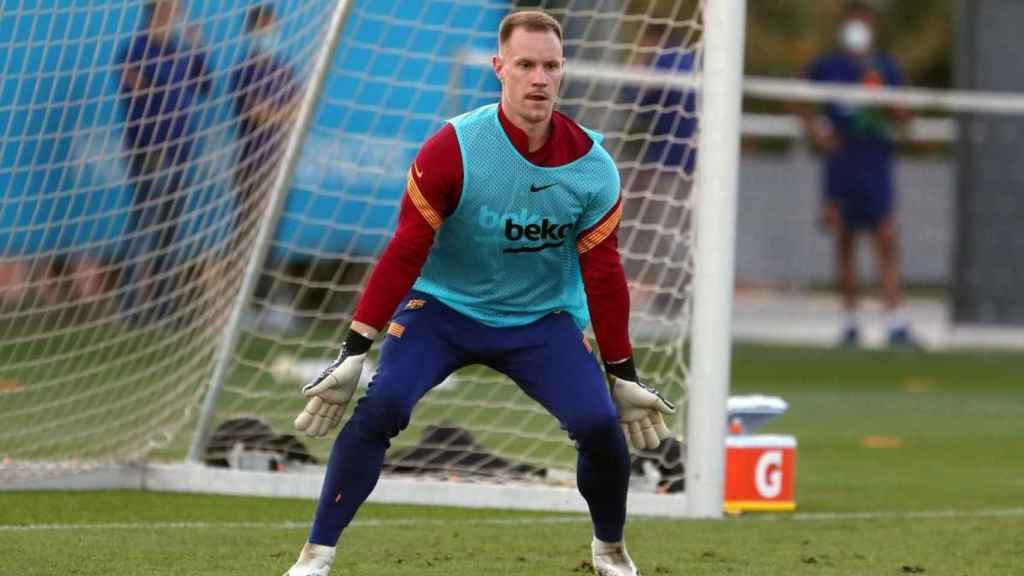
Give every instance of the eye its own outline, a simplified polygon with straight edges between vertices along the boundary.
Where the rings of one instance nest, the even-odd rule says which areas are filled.
[[[555,72],[561,69],[561,67],[560,63],[556,62],[548,62],[545,66],[548,71]]]

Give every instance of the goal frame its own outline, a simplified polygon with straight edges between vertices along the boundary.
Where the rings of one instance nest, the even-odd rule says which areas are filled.
[[[700,130],[695,224],[696,231],[692,328],[690,332],[690,378],[685,414],[686,492],[681,496],[631,494],[630,514],[715,518],[722,517],[727,400],[730,380],[732,303],[735,254],[735,239],[746,0],[716,0],[703,5],[704,47],[699,110]],[[256,256],[251,259],[224,335],[181,477],[175,481],[175,467],[154,467],[161,489],[200,492],[260,493],[259,484],[244,479],[262,477],[261,473],[233,472],[232,482],[216,481],[224,472],[201,471],[202,451],[211,432],[217,399],[225,381],[230,355],[239,338],[241,312],[253,289],[262,255],[268,252],[281,211],[286,186],[299,158],[299,151],[351,6],[350,0],[339,0],[299,116],[300,125],[289,141],[284,161],[275,178],[271,199],[257,237]],[[586,504],[575,490],[544,487],[495,486],[384,478],[379,483],[370,501],[537,510],[586,511]],[[287,483],[266,479],[275,495],[318,496],[320,483],[302,479],[300,474]]]
[[[629,512],[634,515],[713,518],[722,516],[726,414],[731,353],[731,319],[744,34],[746,0],[713,0],[702,5],[704,51],[699,102],[699,168],[696,188],[694,289],[692,323],[687,337],[690,342],[688,399],[685,406],[686,440],[686,492],[670,495],[630,493]],[[208,468],[202,464],[204,448],[211,434],[218,401],[241,332],[244,307],[252,297],[262,261],[270,249],[291,180],[345,24],[352,9],[352,0],[337,0],[295,122],[285,148],[282,163],[275,173],[253,250],[219,342],[209,384],[205,387],[186,461],[180,464],[137,463],[120,466],[101,466],[74,475],[0,487],[4,489],[78,488],[83,489],[135,489],[180,492],[317,498],[325,471],[322,466],[285,474]],[[586,503],[575,488],[391,478],[384,477],[369,500],[378,502],[575,512],[586,512]]]
[[[686,414],[686,468],[687,516],[717,518],[723,514],[726,418],[730,379],[732,308],[734,288],[735,248],[746,9],[746,0],[714,0],[704,5],[704,57],[701,96],[697,192],[693,319],[690,335],[690,373]]]

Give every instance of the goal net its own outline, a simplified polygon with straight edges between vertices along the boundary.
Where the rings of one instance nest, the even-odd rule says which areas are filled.
[[[175,439],[185,432],[206,389],[227,317],[249,257],[265,193],[256,184],[273,179],[277,164],[257,157],[240,160],[243,148],[278,149],[289,132],[242,125],[238,107],[246,93],[283,101],[308,83],[315,57],[328,32],[323,14],[330,11],[333,2],[304,0],[274,3],[280,40],[273,53],[290,70],[288,80],[245,64],[254,42],[246,30],[251,2],[146,2],[58,0],[30,8],[5,5],[0,14],[0,158],[0,337],[0,481],[137,460],[175,447]],[[288,117],[285,109],[273,111],[267,127]]]
[[[0,482],[142,459],[179,461],[185,456],[215,466],[299,469],[324,463],[331,441],[292,436],[291,423],[304,404],[298,388],[334,357],[370,271],[394,229],[408,168],[420,144],[451,116],[497,99],[500,90],[489,64],[501,18],[513,8],[542,7],[563,24],[568,67],[559,109],[601,133],[621,172],[624,204],[620,241],[632,302],[631,332],[641,376],[683,407],[688,397],[687,349],[694,278],[696,151],[704,44],[703,1],[647,2],[572,0],[514,3],[494,1],[368,2],[278,0],[270,13],[256,13],[252,1],[158,2],[150,14],[131,1],[55,2],[47,8],[0,13],[1,66],[0,183],[8,192],[0,217]],[[471,366],[456,373],[419,403],[410,426],[394,442],[385,467],[388,476],[572,486],[575,448],[555,420],[501,374]],[[658,453],[637,455],[636,489],[674,491],[683,488],[683,417],[672,425],[678,436]],[[182,9],[162,44],[157,20],[176,5]]]

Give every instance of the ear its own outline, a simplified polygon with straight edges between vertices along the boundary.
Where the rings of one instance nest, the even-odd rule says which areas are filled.
[[[505,64],[503,60],[500,55],[492,55],[492,68],[495,74],[499,81],[503,82],[503,78],[502,74]]]

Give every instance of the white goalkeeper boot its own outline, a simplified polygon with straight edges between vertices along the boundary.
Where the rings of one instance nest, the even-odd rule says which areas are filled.
[[[592,562],[595,574],[599,576],[639,576],[638,570],[627,552],[624,541],[613,543],[607,543],[594,538],[592,542]]]
[[[328,576],[335,554],[335,548],[327,546],[312,544],[307,542],[304,546],[297,561],[283,576]]]

